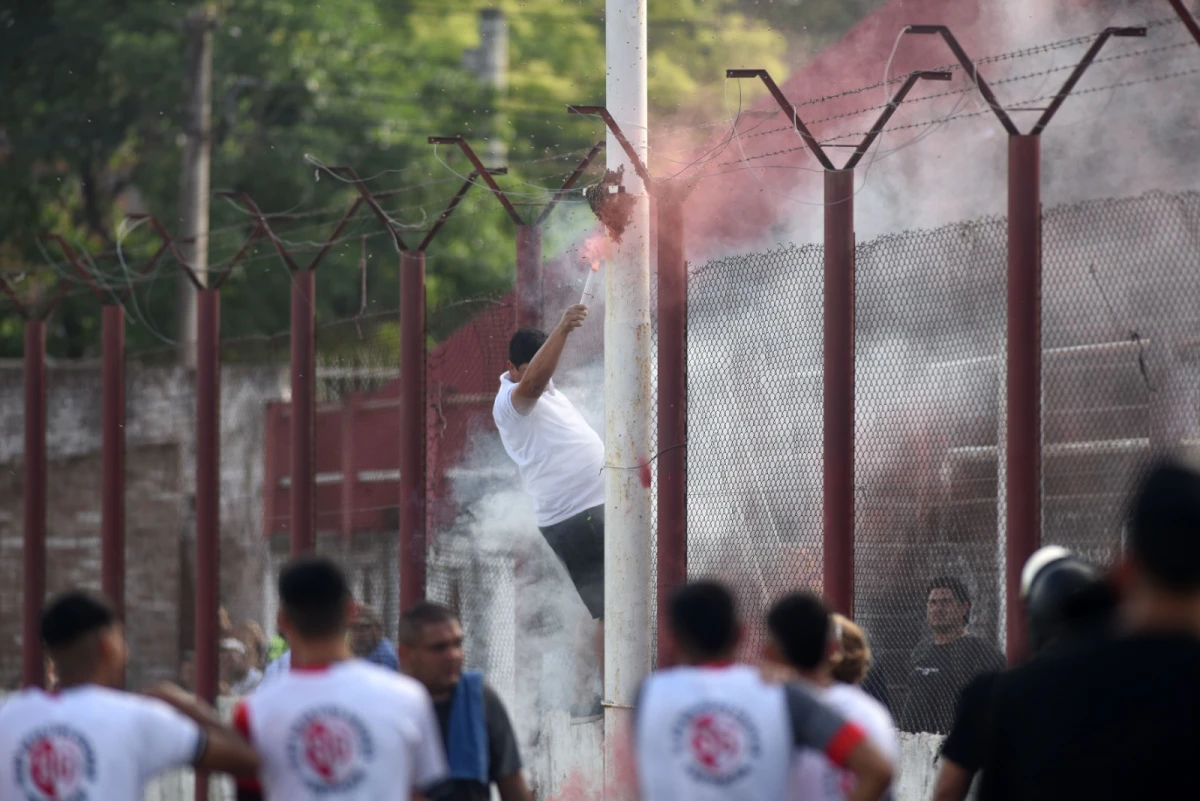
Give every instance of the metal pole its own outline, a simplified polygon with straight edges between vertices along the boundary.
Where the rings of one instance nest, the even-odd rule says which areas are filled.
[[[624,189],[634,200],[628,224],[619,242],[614,242],[607,268],[605,333],[606,485],[604,712],[605,750],[605,798],[617,800],[635,797],[635,787],[622,752],[622,734],[630,729],[638,686],[651,667],[649,602],[652,583],[650,575],[650,398],[651,332],[649,314],[649,197],[633,163],[610,129],[606,160],[609,171],[624,168]],[[647,43],[647,4],[642,0],[606,0],[606,107],[628,132],[634,153],[644,165],[648,162]]]
[[[1020,575],[1025,562],[1038,547],[1041,537],[1041,247],[1040,138],[1035,135],[1018,135],[1009,137],[1007,354],[1006,573],[1007,654],[1010,664],[1019,661],[1027,649],[1025,618],[1020,603]]]
[[[854,451],[855,299],[854,170],[828,171],[825,176],[824,219],[824,517],[824,592],[836,610],[849,617],[853,615]]]
[[[220,497],[219,453],[220,437],[220,368],[219,335],[220,298],[218,290],[206,289],[197,292],[196,447],[196,518],[195,597],[195,671],[197,696],[210,703],[215,703],[218,686],[218,644]],[[196,772],[196,798],[207,798],[207,773]]]
[[[400,522],[400,595],[402,612],[425,599],[426,521],[426,465],[425,461],[426,423],[425,360],[426,355],[425,286],[425,255],[422,250],[401,252],[401,421],[400,444],[401,495]]]
[[[213,30],[216,26],[216,11],[206,6],[189,11],[185,25],[188,38],[185,135],[186,141],[183,157],[180,210],[181,227],[179,245],[183,261],[192,267],[197,281],[206,284],[210,194],[212,59]],[[196,288],[187,274],[181,271],[178,282],[179,361],[186,368],[195,367],[197,327],[195,302]]]
[[[32,318],[25,323],[24,340],[25,394],[24,403],[24,451],[23,634],[23,682],[25,686],[45,687],[45,668],[40,629],[40,616],[45,597],[46,571],[46,406],[45,321]]]
[[[517,225],[516,230],[516,272],[517,312],[516,319],[518,328],[541,328],[544,309],[544,293],[542,251],[542,231],[540,225]]]
[[[315,270],[297,270],[291,274],[291,449],[290,540],[291,556],[313,552],[315,545],[315,433]]]
[[[125,323],[123,307],[109,304],[102,307],[102,500],[101,533],[102,589],[123,618],[125,603],[125,417],[126,413],[125,378]]]
[[[668,631],[667,612],[671,593],[687,581],[687,408],[687,272],[684,246],[683,200],[668,197],[658,206],[658,361],[658,458],[657,665],[660,669],[674,664],[676,659]]]

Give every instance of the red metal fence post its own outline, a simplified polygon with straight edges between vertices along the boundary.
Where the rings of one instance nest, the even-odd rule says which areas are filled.
[[[315,270],[302,269],[291,273],[291,435],[290,550],[293,557],[314,551],[315,544]]]
[[[125,603],[125,428],[126,406],[125,367],[125,321],[123,307],[106,303],[102,308],[102,460],[101,567],[103,592],[112,601],[123,618]]]
[[[1010,663],[1016,663],[1027,650],[1025,617],[1020,600],[1020,577],[1024,565],[1041,541],[1041,248],[1040,137],[1036,135],[1016,135],[1009,139],[1007,350],[1006,511],[1006,651]]]
[[[544,310],[544,286],[542,252],[542,231],[540,225],[522,225],[516,225],[516,279],[517,311],[516,318],[517,328],[541,328]]]
[[[661,668],[675,665],[676,656],[669,636],[667,615],[671,594],[687,581],[687,271],[685,250],[683,198],[668,190],[658,206],[658,299],[658,366],[657,409],[658,422],[657,513],[657,666]]]
[[[195,676],[197,697],[214,704],[218,687],[218,636],[220,529],[220,296],[217,289],[203,289],[196,292],[197,324],[196,410],[196,501],[195,614]],[[198,772],[196,778],[196,798],[207,798],[207,775]]]
[[[24,338],[25,395],[24,400],[24,457],[23,628],[23,682],[25,686],[44,687],[45,677],[44,657],[40,632],[40,613],[45,599],[46,579],[46,366],[45,362],[46,328],[44,319],[28,319],[25,325]]]
[[[824,592],[836,610],[849,617],[853,616],[854,450],[855,300],[854,169],[825,171],[824,222],[824,483],[823,504]]]
[[[401,413],[400,456],[401,486],[400,509],[400,589],[401,611],[405,611],[425,598],[426,536],[426,464],[425,460],[426,418],[425,364],[426,350],[425,293],[425,253],[421,250],[405,251],[401,255],[400,297],[401,317]]]

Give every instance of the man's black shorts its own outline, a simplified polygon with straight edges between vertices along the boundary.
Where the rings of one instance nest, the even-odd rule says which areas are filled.
[[[540,529],[547,542],[566,568],[583,602],[594,619],[604,619],[604,508],[602,504],[560,522]]]

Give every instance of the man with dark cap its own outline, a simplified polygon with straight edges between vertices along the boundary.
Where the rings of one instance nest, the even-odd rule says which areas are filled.
[[[1200,523],[1200,474],[1178,463],[1162,463],[1149,472],[1133,503],[1127,549],[1112,574],[1120,597],[1120,634],[1057,656],[1038,659],[1001,677],[994,692],[982,781],[982,801],[1087,799],[1091,801],[1200,798],[1200,774],[1192,768],[1200,748]]]
[[[0,799],[141,799],[146,782],[168,769],[189,766],[253,776],[259,762],[251,746],[220,721],[212,709],[177,688],[166,684],[147,697],[122,692],[127,655],[123,628],[108,600],[87,592],[70,592],[54,600],[42,613],[41,636],[58,671],[58,686],[52,694],[35,687],[24,690],[0,707]]]
[[[1021,596],[1026,612],[1031,651],[1038,657],[1053,656],[1109,633],[1115,613],[1116,598],[1100,569],[1080,559],[1061,546],[1045,546],[1031,556],[1022,572]],[[970,683],[960,695],[953,725],[943,744],[939,770],[932,801],[964,801],[983,760],[992,693],[1002,673],[997,671],[983,674]]]

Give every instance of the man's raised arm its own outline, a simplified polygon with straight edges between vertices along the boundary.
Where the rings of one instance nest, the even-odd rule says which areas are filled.
[[[512,393],[511,400],[514,410],[524,416],[530,413],[548,386],[553,376],[570,333],[581,326],[589,313],[586,305],[573,305],[566,310],[561,321],[525,368],[519,383]]]

